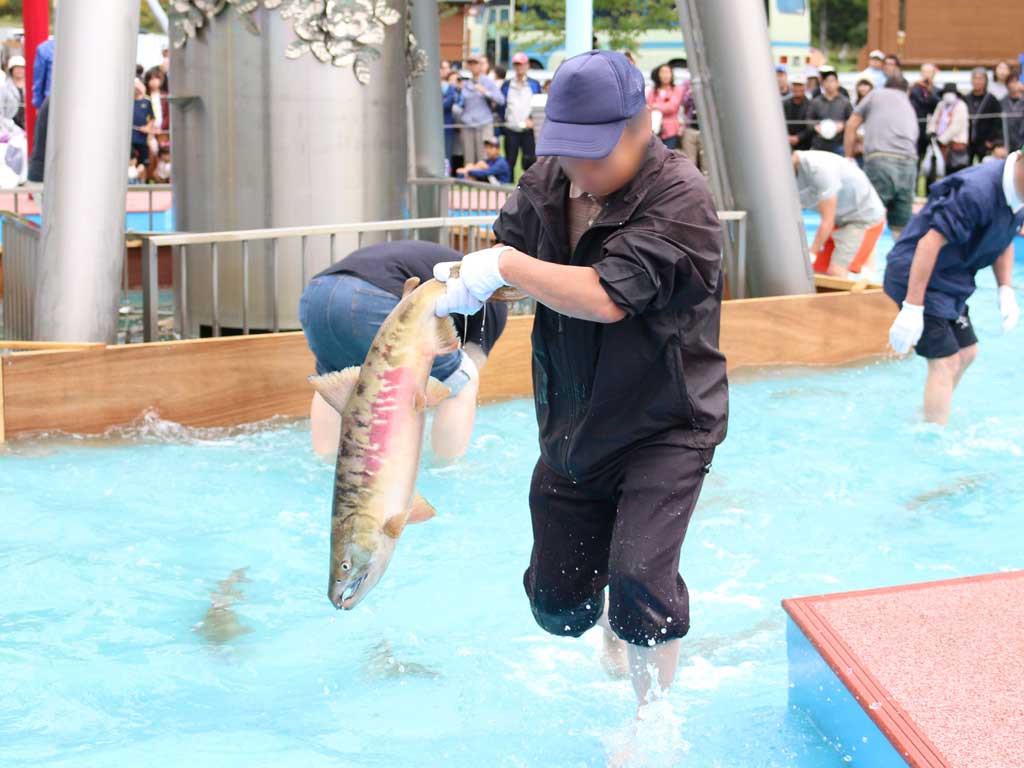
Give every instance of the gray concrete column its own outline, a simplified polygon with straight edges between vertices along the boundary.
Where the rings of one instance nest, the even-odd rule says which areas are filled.
[[[700,126],[712,163],[712,186],[720,205],[731,206],[748,211],[747,271],[750,297],[812,293],[814,288],[802,216],[791,159],[784,116],[776,82],[763,0],[679,0],[678,7],[689,67],[697,95]]]
[[[42,228],[33,329],[38,340],[112,343],[116,340],[122,264],[124,257],[125,203],[132,123],[133,85],[140,12],[139,0],[91,0],[87,2],[63,2],[59,4],[55,45],[54,82],[50,97]]]
[[[437,3],[432,0],[412,0],[411,29],[419,48],[427,55],[426,71],[411,80],[411,108],[414,151],[413,164],[415,176],[421,178],[435,178],[444,176],[444,154],[443,114],[439,73],[440,58],[439,41],[439,17]],[[440,196],[436,189],[421,187],[410,191],[417,195],[418,213],[420,217],[447,214],[439,209]]]

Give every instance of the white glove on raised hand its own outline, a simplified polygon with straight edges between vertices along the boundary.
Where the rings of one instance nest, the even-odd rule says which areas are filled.
[[[500,245],[494,247],[469,253],[459,262],[442,262],[434,266],[434,278],[441,282],[448,282],[452,266],[456,263],[460,265],[459,279],[464,283],[466,289],[477,299],[482,302],[487,300],[495,291],[507,284],[500,272],[499,267],[500,256],[510,246]]]
[[[1020,310],[1012,286],[1003,285],[998,288],[998,301],[1000,312],[1002,319],[1002,329],[1004,333],[1011,331],[1017,326],[1020,316]]]
[[[455,314],[473,315],[484,306],[484,302],[476,298],[469,292],[461,278],[453,278],[446,281],[446,293],[439,297],[435,305],[435,314],[439,317]]]
[[[889,331],[889,342],[894,351],[901,355],[908,353],[913,346],[918,342],[923,332],[924,322],[924,307],[904,302],[901,309]]]

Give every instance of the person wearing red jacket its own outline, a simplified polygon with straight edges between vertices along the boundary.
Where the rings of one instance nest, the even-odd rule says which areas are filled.
[[[661,124],[659,136],[667,148],[675,150],[679,148],[681,129],[679,115],[683,99],[683,87],[674,85],[672,68],[668,64],[664,64],[652,71],[652,79],[653,87],[647,99],[647,103],[651,110],[661,114]]]

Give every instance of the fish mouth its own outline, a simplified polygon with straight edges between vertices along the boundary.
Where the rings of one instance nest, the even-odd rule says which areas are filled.
[[[367,578],[365,573],[357,579],[344,585],[338,583],[332,591],[331,601],[337,609],[351,609],[354,605],[353,601],[359,589]]]

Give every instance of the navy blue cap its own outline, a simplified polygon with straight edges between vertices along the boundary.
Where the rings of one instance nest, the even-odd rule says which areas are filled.
[[[557,70],[552,80],[545,109],[545,120],[542,126],[536,149],[536,154],[593,159],[605,158],[615,147],[627,123],[646,106],[643,75],[621,53],[604,50],[594,50],[567,59]]]

